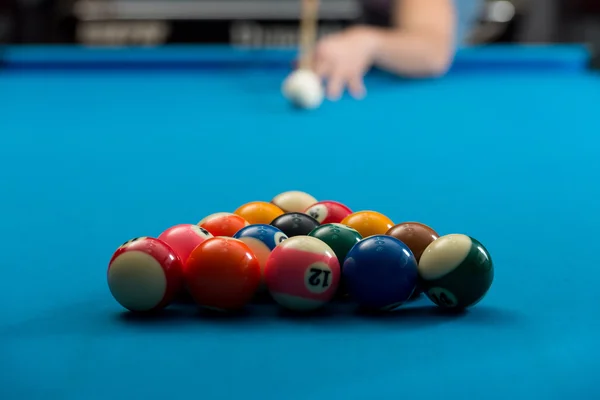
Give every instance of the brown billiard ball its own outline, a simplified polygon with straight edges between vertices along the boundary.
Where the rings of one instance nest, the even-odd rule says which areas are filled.
[[[417,222],[405,222],[396,225],[387,231],[386,235],[391,236],[403,242],[412,252],[418,263],[426,248],[434,241],[439,238],[439,234],[430,227],[424,224]],[[412,297],[414,299],[420,296],[422,292],[420,285],[418,285]]]
[[[386,235],[394,237],[407,245],[412,252],[418,262],[426,248],[434,241],[439,238],[439,234],[430,227],[424,224],[417,222],[404,222],[396,225],[387,231]]]

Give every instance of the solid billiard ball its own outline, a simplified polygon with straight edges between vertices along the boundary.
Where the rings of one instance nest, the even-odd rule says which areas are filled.
[[[487,249],[478,240],[463,234],[450,234],[440,237],[429,245],[422,254],[419,264],[418,270],[422,286],[427,297],[440,307],[447,309],[463,309],[475,305],[486,295],[492,284],[494,276],[494,270],[491,256]]]
[[[430,227],[424,224],[417,222],[406,222],[396,225],[387,231],[386,235],[392,236],[406,244],[411,250],[415,256],[417,263],[419,262],[422,254],[426,247],[439,237],[439,234]],[[413,295],[413,298],[419,297],[422,292],[420,285],[419,284]]]
[[[415,257],[407,246],[397,239],[384,235],[377,235],[364,239],[356,244],[348,253],[343,266],[344,282],[351,298],[361,307],[365,309],[388,311],[395,309],[409,300],[416,287],[418,279],[417,263]]]
[[[318,239],[329,245],[336,255],[340,264],[341,270],[341,279],[338,291],[342,297],[347,295],[347,291],[345,286],[344,279],[343,264],[346,258],[347,253],[352,249],[352,247],[362,240],[362,236],[354,229],[342,224],[334,223],[321,225],[309,233],[309,235]]]
[[[225,212],[218,212],[210,215],[202,219],[197,225],[208,231],[214,236],[224,236],[231,237],[242,228],[250,224],[242,217],[236,214]]]
[[[238,239],[247,244],[257,258],[260,264],[263,287],[260,289],[264,288],[264,271],[268,257],[275,248],[281,243],[288,238],[282,231],[277,228],[270,225],[262,224],[255,224],[243,228],[236,233],[233,238]]]
[[[183,264],[181,259],[171,247],[161,240],[148,237],[141,237],[130,240],[119,247],[114,253],[109,263],[107,278],[109,289],[115,300],[123,307],[134,312],[149,312],[159,310],[169,305],[182,287],[182,278]]]
[[[435,240],[439,238],[439,234],[430,227],[424,224],[417,222],[405,222],[396,225],[387,231],[386,235],[394,237],[404,243],[410,248],[418,262],[427,246]]]
[[[176,252],[183,262],[185,262],[191,253],[193,249],[207,239],[213,237],[213,235],[205,229],[193,224],[180,224],[169,228],[160,234],[157,238],[167,244]]]
[[[353,213],[344,218],[341,223],[349,226],[356,230],[365,238],[375,235],[384,235],[388,230],[394,226],[394,223],[386,216],[378,212],[368,210],[366,211],[361,211]]]
[[[301,191],[289,191],[278,194],[270,202],[277,206],[285,212],[302,212],[312,205],[316,203],[317,201],[313,196],[305,192]]]
[[[343,265],[347,254],[356,243],[360,242],[364,238],[355,230],[345,225],[334,223],[330,223],[319,226],[309,233],[309,236],[317,238],[327,244],[335,253],[341,266]]]
[[[331,248],[319,239],[308,236],[294,236],[284,241],[273,250],[267,261],[265,272],[265,280],[269,291],[274,300],[284,308],[295,311],[308,311],[318,309],[330,301],[336,293],[340,277],[340,267],[337,257]]]
[[[336,223],[340,223],[343,219],[352,214],[352,210],[346,206],[338,202],[332,201],[321,201],[307,208],[304,212],[314,218],[322,224]]]
[[[261,276],[259,261],[248,246],[239,240],[228,237],[214,237],[205,241],[193,250],[185,264],[184,273],[185,283],[191,295],[197,304],[204,308],[221,311],[234,311],[243,308],[254,296],[260,284]]]
[[[298,236],[305,236],[321,224],[318,221],[312,217],[303,213],[293,212],[283,214],[275,219],[269,224],[279,229],[289,237]]]
[[[260,201],[256,201],[247,203],[239,207],[234,213],[242,217],[250,224],[268,224],[276,218],[285,213],[282,209],[272,203]]]

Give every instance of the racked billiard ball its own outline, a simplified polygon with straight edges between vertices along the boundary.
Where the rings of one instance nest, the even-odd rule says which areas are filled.
[[[243,228],[236,233],[233,238],[238,239],[247,244],[256,256],[260,264],[261,270],[261,275],[262,287],[264,287],[264,272],[267,260],[272,251],[281,243],[288,238],[283,232],[274,226],[263,224],[255,224]]]
[[[224,236],[231,237],[242,228],[250,224],[242,217],[234,213],[222,212],[218,212],[210,215],[202,219],[197,225],[208,231],[214,236]]]
[[[304,212],[314,218],[322,224],[339,223],[345,218],[352,213],[352,210],[346,206],[338,202],[332,201],[321,201],[307,208]]]
[[[347,254],[355,244],[362,240],[362,236],[354,229],[342,224],[336,223],[331,223],[319,226],[309,233],[309,236],[319,239],[328,245],[335,253],[341,266],[343,264]]]
[[[388,230],[394,226],[394,223],[386,216],[378,212],[368,210],[366,211],[361,211],[353,213],[344,218],[341,223],[349,226],[356,230],[365,238],[375,235],[384,235]]]
[[[309,233],[309,235],[318,239],[329,245],[336,255],[340,264],[341,270],[341,278],[338,293],[342,297],[347,295],[347,291],[345,286],[344,279],[343,265],[347,255],[354,245],[355,245],[362,240],[362,236],[354,229],[342,224],[334,223],[321,225]]]
[[[161,240],[148,237],[141,237],[130,240],[119,247],[114,253],[109,263],[107,275],[108,286],[113,297],[123,307],[134,312],[149,312],[159,310],[169,305],[182,287],[182,278],[183,264],[181,259],[171,247]]]
[[[319,239],[308,236],[294,236],[284,241],[273,250],[267,261],[265,272],[265,280],[269,291],[274,300],[284,308],[295,311],[308,311],[318,309],[330,301],[336,293],[340,277],[340,267],[337,257],[331,248]]]
[[[197,304],[204,308],[220,311],[234,311],[243,308],[254,296],[260,284],[261,279],[260,266],[258,259],[246,244],[239,240],[227,237],[214,237],[205,241],[193,250],[185,264],[184,273],[185,283],[191,295]]]
[[[193,224],[180,224],[169,228],[160,234],[157,238],[167,244],[176,252],[183,262],[185,262],[194,248],[207,239],[213,237],[213,235],[205,229]]]
[[[297,212],[292,212],[290,213],[286,213],[275,218],[270,224],[280,230],[289,237],[299,236],[301,235],[305,236],[321,224],[318,221],[312,217],[306,214]]]
[[[434,241],[439,238],[439,234],[430,227],[424,224],[417,222],[404,222],[396,225],[387,231],[386,235],[392,236],[406,244],[410,248],[418,263],[425,249]]]
[[[277,206],[271,203],[260,201],[253,201],[245,204],[236,209],[234,213],[242,217],[250,224],[268,224],[276,218],[285,212]]]
[[[361,307],[366,309],[387,311],[395,309],[410,299],[416,287],[418,279],[417,264],[415,257],[407,246],[397,239],[384,235],[377,235],[364,239],[356,244],[348,253],[343,266],[344,282],[351,298]]]
[[[278,194],[270,202],[277,206],[285,212],[302,212],[312,205],[316,203],[317,201],[313,196],[305,192],[301,191],[289,191]]]
[[[425,248],[440,236],[430,227],[424,224],[417,222],[406,222],[395,225],[385,234],[397,238],[408,246],[413,253],[418,263]],[[421,285],[419,284],[412,297],[416,298],[421,295],[422,291]]]
[[[463,234],[450,234],[441,237],[434,241],[426,248],[421,257],[418,268],[421,284],[426,295],[438,306],[448,309],[463,309],[475,305],[486,295],[492,284],[494,276],[494,269],[491,256],[486,248],[478,240]]]

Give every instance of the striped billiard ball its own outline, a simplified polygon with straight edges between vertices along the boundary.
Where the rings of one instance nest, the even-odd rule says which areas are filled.
[[[488,251],[478,240],[463,234],[450,234],[441,237],[434,241],[426,248],[421,257],[418,268],[420,279],[425,293],[435,304],[443,308],[452,309],[463,309],[475,305],[486,295],[492,284],[494,276],[493,262]]]
[[[305,192],[301,191],[288,191],[279,194],[272,199],[271,203],[275,205],[285,212],[302,212],[312,205],[316,203],[317,201],[313,196]]]
[[[176,252],[183,262],[185,262],[191,253],[193,249],[206,240],[213,237],[213,235],[205,229],[197,225],[191,224],[180,224],[169,228],[159,235],[158,238],[167,244]]]
[[[375,310],[390,311],[400,306],[409,300],[415,289],[418,281],[417,264],[416,259],[406,244],[392,237],[384,235],[377,235],[364,239],[356,244],[349,252],[343,265],[344,283],[351,297],[361,308]]]
[[[233,238],[238,239],[245,243],[252,251],[257,258],[261,268],[261,290],[264,289],[264,272],[267,260],[273,250],[281,243],[288,238],[282,231],[270,225],[262,224],[255,224],[243,228],[236,233]]]
[[[242,217],[233,213],[223,212],[219,212],[210,215],[202,219],[197,225],[208,231],[214,236],[222,236],[231,237],[242,228],[250,224]]]
[[[267,261],[265,272],[265,280],[269,291],[274,300],[284,308],[294,311],[310,311],[320,308],[330,301],[336,293],[340,278],[340,267],[337,257],[331,248],[319,239],[308,236],[294,236],[284,241],[273,250]]]
[[[182,276],[183,264],[180,258],[172,248],[163,241],[148,237],[140,237],[129,241],[120,246],[114,253],[109,263],[107,278],[110,291],[116,301],[126,309],[136,312],[149,312],[161,309],[169,305],[182,286]]]
[[[317,220],[320,224],[339,223],[349,215],[353,213],[351,209],[341,203],[333,201],[321,201],[307,208],[304,212]]]

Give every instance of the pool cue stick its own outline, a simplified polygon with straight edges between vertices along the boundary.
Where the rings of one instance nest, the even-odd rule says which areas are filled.
[[[302,6],[300,26],[300,52],[299,69],[312,69],[313,63],[314,50],[317,39],[319,7],[319,0],[302,0]]]

